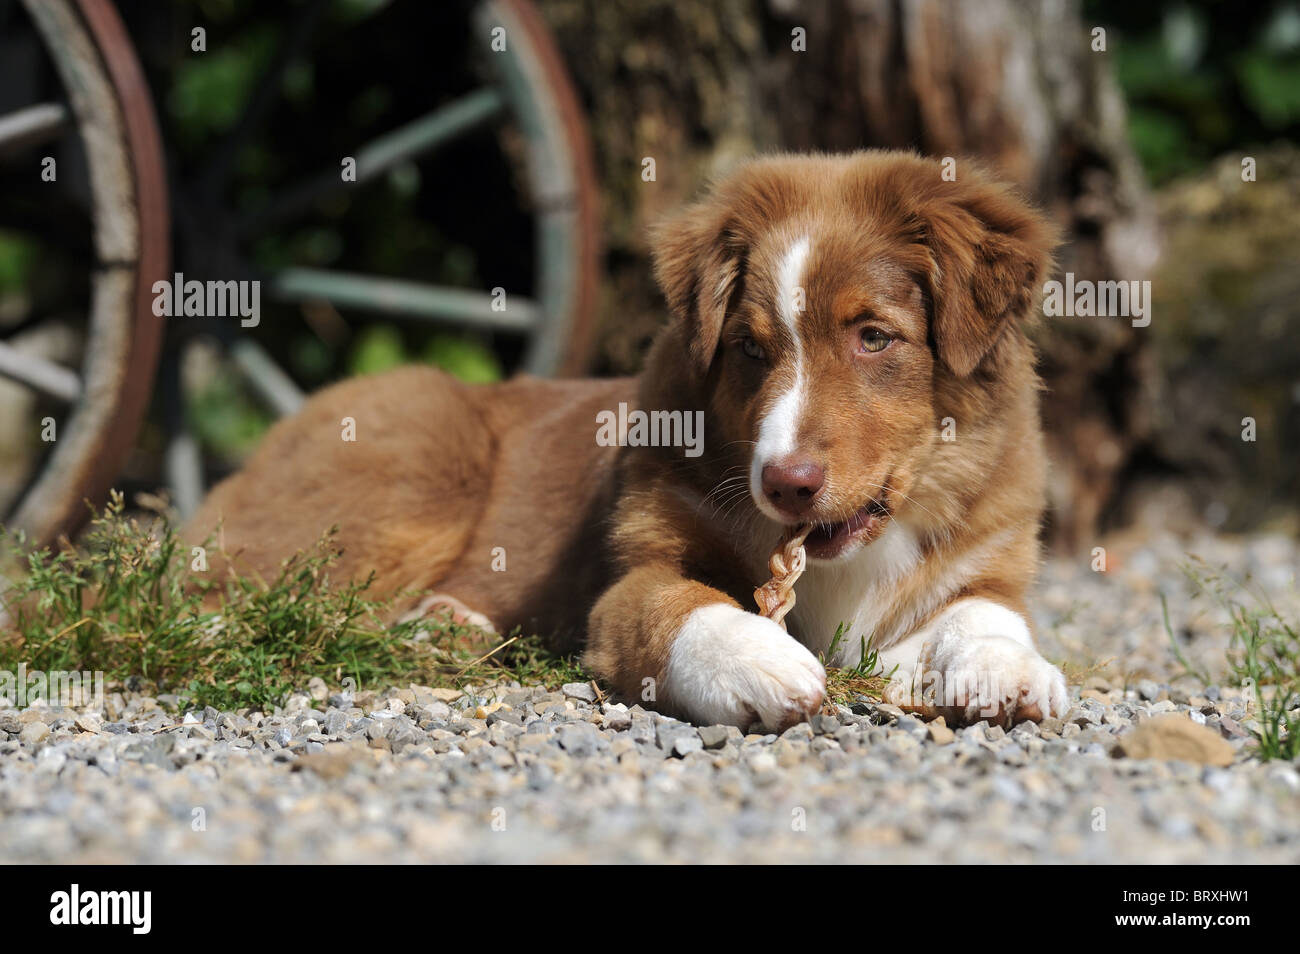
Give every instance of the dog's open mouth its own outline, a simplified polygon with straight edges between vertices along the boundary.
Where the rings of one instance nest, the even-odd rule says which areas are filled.
[[[844,521],[833,523],[816,523],[804,543],[808,556],[815,559],[831,559],[839,555],[855,543],[868,543],[879,534],[891,516],[888,506],[883,500],[873,500]]]

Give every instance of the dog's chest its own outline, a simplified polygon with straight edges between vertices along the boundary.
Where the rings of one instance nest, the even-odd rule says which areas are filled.
[[[916,533],[901,522],[894,522],[869,547],[843,561],[811,564],[796,585],[796,604],[790,615],[790,628],[816,654],[828,653],[838,627],[843,626],[843,635],[827,664],[839,666],[856,666],[860,660],[864,638],[869,646],[874,638],[877,645],[903,635],[880,631],[883,622],[898,618],[900,608],[901,581],[917,570],[922,561],[922,552]]]

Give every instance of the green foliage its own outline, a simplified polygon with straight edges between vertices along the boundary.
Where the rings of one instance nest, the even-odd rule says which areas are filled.
[[[273,422],[272,415],[251,398],[232,368],[221,368],[204,387],[189,395],[186,415],[194,434],[202,446],[228,460],[239,460],[251,452],[260,438]]]
[[[0,294],[23,290],[29,285],[31,272],[38,254],[37,243],[24,236],[4,230],[0,230]]]
[[[351,375],[375,373],[399,366],[406,361],[405,348],[399,331],[393,325],[374,325],[365,329],[359,334],[351,352],[348,370]]]
[[[418,683],[458,686],[516,679],[549,686],[589,678],[575,660],[547,653],[536,637],[513,636],[488,655],[478,651],[496,637],[449,621],[427,620],[385,626],[382,620],[391,603],[368,596],[369,581],[335,581],[329,575],[338,555],[327,533],[313,551],[290,557],[272,580],[191,571],[192,552],[165,523],[153,529],[125,516],[123,498],[116,494],[104,512],[96,516],[81,548],[30,550],[20,536],[0,532],[9,584],[2,597],[10,620],[0,625],[0,668],[14,670],[23,662],[31,671],[101,671],[108,680],[142,679],[157,691],[177,693],[189,705],[223,708],[270,708],[316,675],[333,685],[350,676],[358,688]]]
[[[1157,184],[1200,169],[1220,153],[1257,147],[1279,137],[1300,138],[1300,8],[1294,0],[1269,0],[1244,5],[1210,0],[1169,0],[1138,5],[1125,0],[1084,0],[1084,23],[1100,23],[1108,28],[1107,51],[1128,104],[1130,134],[1135,149],[1153,182]]]
[[[469,383],[489,383],[502,380],[503,370],[495,352],[480,341],[468,335],[439,334],[430,339],[423,352],[423,360],[444,370]]]
[[[1261,51],[1249,51],[1238,60],[1237,73],[1247,102],[1266,125],[1273,128],[1282,129],[1300,120],[1300,62],[1281,62],[1274,55]]]
[[[888,673],[879,672],[879,655],[877,650],[869,646],[866,637],[859,637],[860,654],[858,663],[851,667],[827,667],[827,697],[831,702],[848,705],[858,700],[859,695],[879,699],[884,689],[893,677],[896,667]],[[821,654],[821,661],[825,667],[828,661],[835,658],[843,641],[848,638],[848,629],[842,621],[838,626],[826,651]]]
[[[371,325],[358,335],[349,359],[348,372],[354,375],[380,372],[417,360],[440,368],[468,383],[489,383],[503,379],[503,369],[493,350],[471,334],[437,333],[428,338],[418,356],[408,348],[400,331],[392,324]]]
[[[1200,562],[1183,567],[1197,597],[1208,597],[1228,615],[1231,631],[1228,659],[1231,680],[1253,694],[1259,728],[1255,733],[1259,755],[1263,760],[1300,758],[1300,635],[1295,624],[1281,616],[1266,594]],[[1210,677],[1188,664],[1170,624],[1167,605],[1162,594],[1165,627],[1176,657],[1189,674],[1207,683]]]
[[[243,33],[238,43],[216,44],[209,35],[207,51],[187,56],[177,64],[166,103],[176,132],[190,143],[202,141],[205,137],[228,130],[240,115],[258,77],[265,68],[275,48],[276,31],[269,26]]]

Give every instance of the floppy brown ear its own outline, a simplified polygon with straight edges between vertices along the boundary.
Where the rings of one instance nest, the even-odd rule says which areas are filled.
[[[1026,316],[1046,274],[1057,239],[1054,226],[1004,186],[978,181],[958,187],[952,196],[934,200],[920,213],[926,223],[926,242],[930,246],[934,264],[931,279],[933,310],[932,332],[940,359],[959,376],[970,375],[1012,322]]]
[[[683,326],[692,364],[700,374],[706,373],[716,353],[727,308],[741,284],[745,265],[745,245],[731,230],[729,219],[716,202],[703,202],[695,205],[655,228],[652,235],[652,251],[656,278],[672,311]]]

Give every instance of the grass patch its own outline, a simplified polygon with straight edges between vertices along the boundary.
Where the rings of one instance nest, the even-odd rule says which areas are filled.
[[[316,676],[337,687],[349,678],[357,689],[412,683],[457,688],[511,680],[550,686],[590,678],[575,660],[548,653],[537,637],[511,633],[506,640],[446,621],[426,620],[385,626],[382,619],[393,603],[369,596],[370,580],[335,583],[329,574],[338,557],[328,533],[313,551],[290,557],[273,580],[211,574],[195,568],[194,555],[164,520],[143,523],[125,515],[123,498],[117,494],[93,520],[80,547],[30,549],[20,536],[0,531],[8,619],[0,623],[0,669],[14,670],[24,662],[29,671],[101,671],[109,682],[136,679],[154,693],[175,693],[187,705],[232,709],[273,707]]]
[[[1109,657],[1087,665],[1073,662],[1069,660],[1048,660],[1057,664],[1066,680],[1067,685],[1073,685],[1084,686],[1089,678],[1095,676],[1107,677],[1111,672],[1111,667],[1117,662],[1117,657]],[[1127,685],[1128,675],[1123,678]]]
[[[1300,704],[1300,636],[1294,623],[1282,617],[1266,594],[1198,560],[1182,568],[1193,588],[1193,598],[1209,598],[1229,615],[1231,630],[1228,657],[1230,682],[1253,694],[1259,728],[1254,733],[1261,760],[1300,758]],[[1161,596],[1164,624],[1174,655],[1187,674],[1208,685],[1209,675],[1188,662],[1170,622],[1167,601]]]
[[[832,703],[848,706],[858,701],[861,695],[878,702],[893,675],[893,671],[887,674],[879,673],[879,653],[869,646],[865,637],[859,637],[860,649],[859,663],[852,667],[830,667],[826,661],[835,658],[841,645],[849,637],[843,622],[838,625],[829,647],[821,656],[821,661],[826,668],[827,678],[827,700]]]

